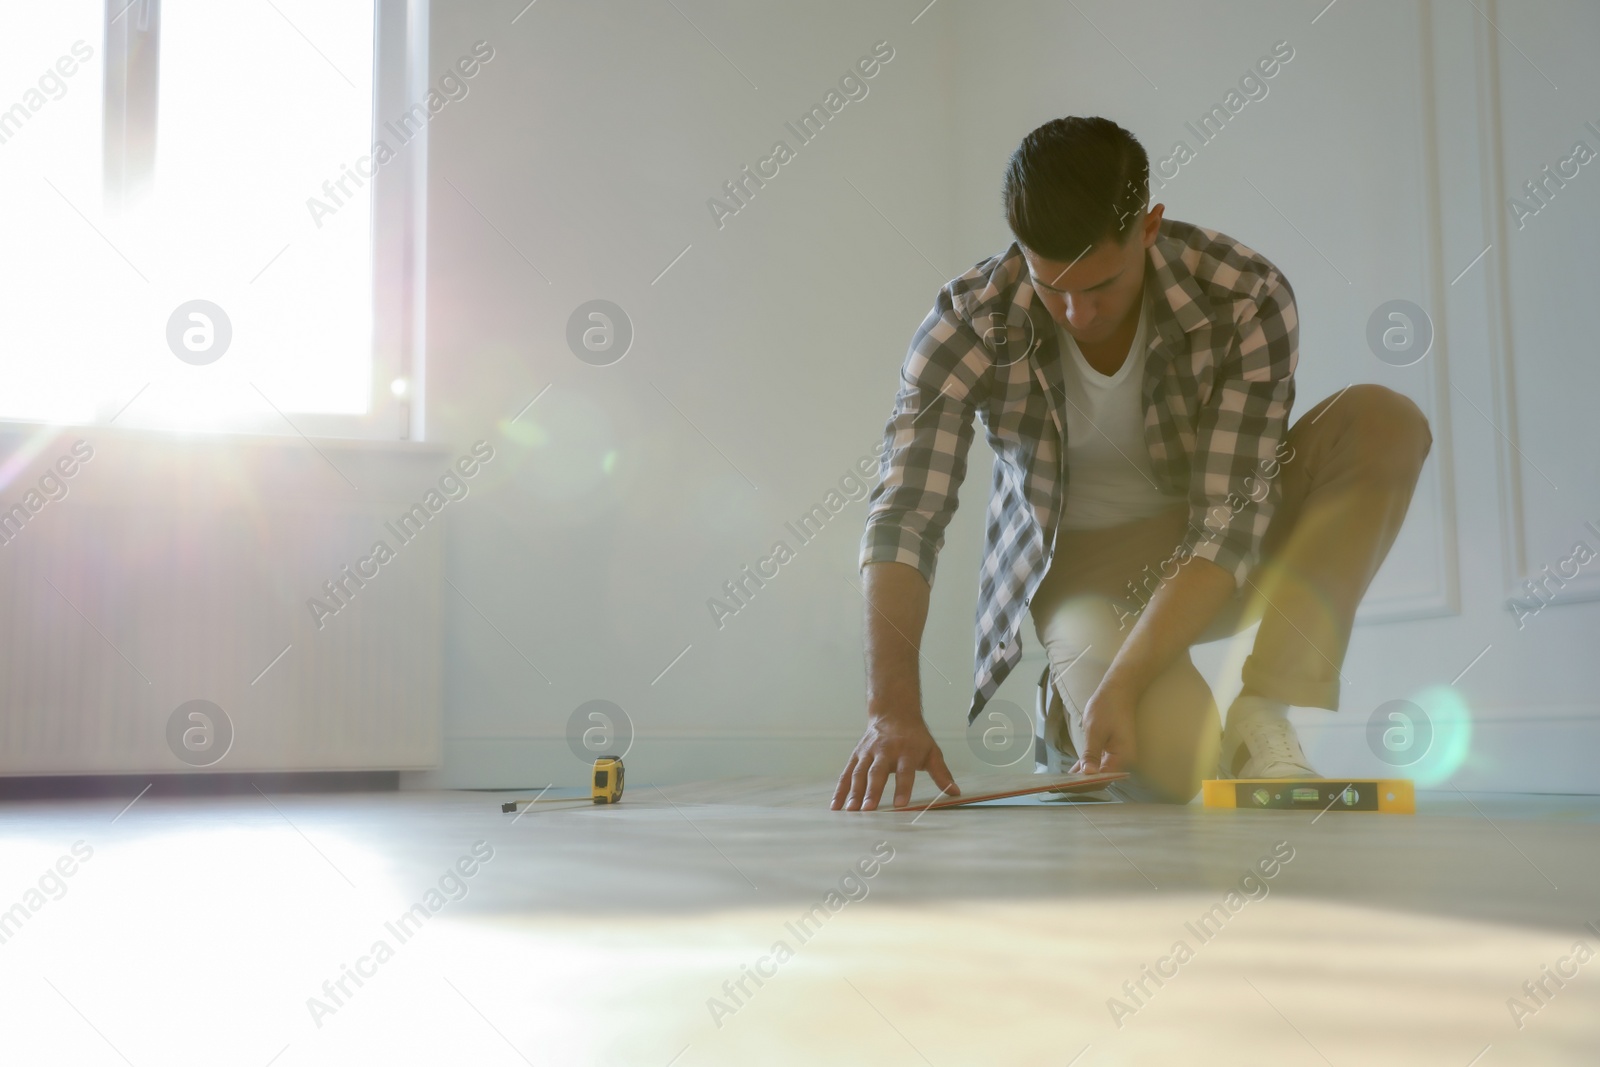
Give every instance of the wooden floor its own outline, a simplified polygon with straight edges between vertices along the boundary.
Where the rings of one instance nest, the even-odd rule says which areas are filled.
[[[0,805],[0,909],[12,909],[0,955],[0,1063],[96,1065],[510,1065],[909,1064],[1437,1065],[1600,1064],[1600,963],[1573,946],[1599,951],[1600,849],[1600,798],[1423,794],[1417,816],[1243,812],[1027,800],[921,814],[827,812],[828,784],[759,780],[657,789],[635,782],[619,807],[542,805],[519,817],[500,813],[501,793],[282,794],[158,799],[13,801]]]

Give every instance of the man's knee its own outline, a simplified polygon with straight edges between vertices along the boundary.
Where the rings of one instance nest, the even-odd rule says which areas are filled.
[[[1209,728],[1193,736],[1186,734],[1165,746],[1150,745],[1134,770],[1150,800],[1154,802],[1181,804],[1189,803],[1200,791],[1202,780],[1212,776],[1215,770],[1220,746],[1220,734],[1214,713],[1208,720]]]
[[[1430,451],[1433,440],[1428,420],[1416,403],[1401,393],[1377,384],[1362,383],[1350,386],[1334,405],[1334,410],[1343,405],[1340,421],[1347,429],[1349,442],[1378,467],[1413,477]]]
[[[1182,805],[1190,803],[1201,789],[1202,775],[1199,770],[1185,771],[1181,769],[1168,769],[1156,775],[1140,769],[1136,774],[1150,802]]]

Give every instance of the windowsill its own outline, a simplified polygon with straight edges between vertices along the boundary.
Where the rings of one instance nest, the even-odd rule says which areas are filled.
[[[75,471],[66,481],[70,499],[107,505],[182,506],[187,509],[298,502],[332,506],[380,500],[407,500],[450,471],[455,457],[469,450],[471,444],[257,434],[175,432],[115,427],[0,423],[0,470],[9,476],[0,486],[0,511],[21,498],[59,463]],[[91,459],[75,463],[69,458],[80,440],[93,452]],[[19,469],[6,469],[18,456],[23,460]]]
[[[256,431],[170,429],[134,426],[122,427],[104,424],[79,425],[21,421],[0,419],[0,442],[30,438],[39,433],[45,433],[97,439],[169,443],[180,446],[188,444],[229,445],[264,447],[280,443],[293,443],[304,447],[307,438],[320,447],[407,451],[448,451],[448,445],[441,442],[310,434],[303,436],[293,432],[271,433]]]

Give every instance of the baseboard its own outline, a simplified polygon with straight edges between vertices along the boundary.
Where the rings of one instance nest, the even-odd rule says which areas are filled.
[[[203,774],[20,776],[0,777],[0,800],[22,800],[79,798],[131,798],[142,793],[145,797],[255,795],[258,790],[267,794],[296,793],[385,792],[400,789],[400,771],[359,771],[355,772],[287,772],[252,774]]]

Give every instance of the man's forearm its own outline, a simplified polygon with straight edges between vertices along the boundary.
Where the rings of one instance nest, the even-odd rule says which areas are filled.
[[[866,604],[864,631],[867,680],[867,709],[870,717],[883,716],[921,718],[919,648],[929,606],[930,587],[917,568],[897,562],[870,563],[863,569]]]
[[[1158,588],[1113,661],[1100,685],[1120,691],[1136,699],[1175,656],[1185,651],[1204,630],[1235,591],[1235,582],[1231,574],[1207,559],[1191,558],[1182,565],[1175,576]]]

